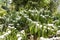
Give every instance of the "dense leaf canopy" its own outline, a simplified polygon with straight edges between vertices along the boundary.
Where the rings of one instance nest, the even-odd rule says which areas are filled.
[[[56,35],[57,30],[60,30],[60,26],[59,28],[60,24],[60,21],[59,23],[60,17],[59,19],[60,15],[57,11],[57,8],[59,4],[59,0],[58,1],[56,0],[12,0],[10,1],[12,2],[8,2],[11,0],[3,0],[4,1],[0,0],[0,3],[3,3],[1,4],[0,5],[0,24],[3,25],[2,29],[0,30],[2,33],[3,35],[3,32],[7,32],[5,31],[10,30],[11,31],[10,35],[7,35],[9,36],[4,39],[8,39],[11,40],[9,39],[13,40],[16,39],[17,40],[17,39],[16,35],[19,34],[23,34],[21,35],[22,39],[23,40],[27,40],[32,38],[30,38],[32,35],[34,40],[38,40],[39,37],[51,37]],[[24,33],[21,33],[22,30],[24,30]]]

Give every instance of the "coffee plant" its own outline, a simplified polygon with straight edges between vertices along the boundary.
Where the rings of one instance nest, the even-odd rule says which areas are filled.
[[[59,0],[0,0],[0,40],[40,40],[41,37],[48,38],[50,38],[58,36],[57,33],[58,30],[60,30],[60,24],[59,19],[60,21],[60,15],[58,11],[57,10],[59,9],[57,9],[59,5]]]

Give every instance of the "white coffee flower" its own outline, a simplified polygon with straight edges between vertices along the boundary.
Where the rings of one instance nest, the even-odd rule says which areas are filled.
[[[4,35],[3,35],[1,36],[0,37],[0,38],[4,38]]]
[[[39,24],[36,24],[36,26],[39,26]]]
[[[46,26],[43,27],[46,28]]]
[[[52,29],[48,27],[48,30]]]
[[[54,24],[46,24],[49,26],[54,26]]]
[[[40,25],[40,29],[42,26],[43,25]]]
[[[20,34],[17,34],[17,37],[20,37]]]
[[[22,38],[23,37],[19,37],[18,40],[21,40]]]
[[[8,31],[8,33],[11,33],[11,31]]]
[[[47,40],[45,38],[41,37],[40,40]]]
[[[28,10],[31,12],[35,12],[35,10]]]
[[[23,34],[25,34],[25,31],[23,30],[20,32]]]
[[[6,36],[10,34],[12,32],[10,31],[7,32],[3,35]]]

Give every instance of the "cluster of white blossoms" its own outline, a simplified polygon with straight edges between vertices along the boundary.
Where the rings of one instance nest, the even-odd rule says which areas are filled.
[[[34,21],[31,19],[30,20],[29,16],[22,11],[22,14],[27,20],[36,25],[36,27],[40,27],[41,29],[42,25],[40,24],[38,23],[40,22]],[[57,28],[53,25],[55,24],[45,24],[47,25],[43,27],[46,28],[48,25],[49,27],[47,28],[50,30],[55,30],[50,28],[49,29],[50,26],[54,28]],[[40,15],[44,18],[46,17],[44,15]],[[30,9],[29,11],[31,11]],[[28,17],[26,17],[27,15]],[[42,10],[43,10],[43,9],[42,8]],[[20,11],[20,13],[21,13],[21,12]],[[48,15],[47,14],[47,16],[48,16]]]
[[[40,22],[32,21],[27,14],[22,13],[22,14],[25,18],[28,18],[26,19],[32,23],[36,24],[38,27],[39,24],[38,23]],[[21,13],[21,12],[20,11],[20,13]],[[28,17],[26,17],[26,16],[27,16]]]
[[[22,40],[22,36],[25,35],[25,31],[23,30],[19,32],[22,34],[18,34],[16,35],[18,39],[18,40]]]
[[[54,24],[46,24],[49,26],[54,26]]]
[[[25,34],[25,31],[23,30],[19,32],[23,33],[21,34]]]
[[[16,20],[22,19],[21,18],[21,16],[17,15]]]
[[[41,37],[40,40],[50,40],[47,38]]]
[[[21,40],[22,38],[20,34],[15,35],[17,36],[18,40]]]
[[[20,34],[17,34],[18,40],[21,40],[22,38]]]
[[[60,40],[60,37],[58,37],[48,38],[40,37],[40,40]]]
[[[12,26],[8,26],[9,29],[15,29],[15,27],[14,26],[10,27]]]
[[[46,17],[43,15],[39,15],[44,18]]]
[[[10,34],[11,33],[10,29],[9,31],[0,36],[0,38],[4,38]]]
[[[22,38],[23,37],[19,37],[18,40],[21,40]]]

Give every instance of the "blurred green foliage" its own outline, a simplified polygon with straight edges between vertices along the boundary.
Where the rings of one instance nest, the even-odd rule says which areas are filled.
[[[0,7],[0,16],[3,17],[3,19],[0,18],[1,19],[0,22],[3,22],[3,21],[1,21],[1,20],[4,20],[5,22],[0,24],[4,24],[2,30],[5,29],[5,32],[6,32],[6,30],[9,28],[9,30],[11,30],[12,31],[11,34],[6,37],[6,40],[10,39],[9,40],[14,40],[14,39],[17,40],[17,37],[16,37],[17,33],[20,33],[21,30],[24,30],[25,31],[25,34],[22,36],[22,40],[28,40],[31,37],[31,35],[33,35],[33,38],[34,40],[37,40],[38,37],[44,37],[47,38],[47,37],[51,37],[56,35],[57,30],[59,30],[59,27],[58,26],[60,26],[60,23],[59,20],[60,20],[59,16],[60,17],[60,14],[57,13],[57,8],[59,4],[58,4],[58,2],[52,0],[12,0],[12,3],[10,4],[10,8],[8,8],[9,10],[8,12],[5,9],[2,8],[3,5],[1,5],[1,7]],[[15,29],[13,29],[11,30],[11,28],[8,27],[14,27]],[[9,7],[6,5],[6,7]],[[58,20],[57,22],[56,20]],[[4,31],[1,31],[4,32]],[[18,31],[16,32],[16,31]],[[8,4],[8,3],[7,4]],[[12,30],[13,30],[13,31]],[[23,33],[22,33],[23,34]],[[14,38],[13,38],[14,37]]]

